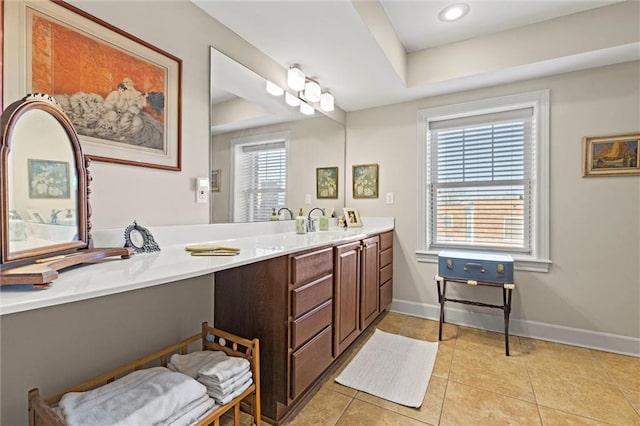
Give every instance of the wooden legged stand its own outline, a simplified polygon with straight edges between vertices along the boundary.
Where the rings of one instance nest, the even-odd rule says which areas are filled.
[[[515,287],[515,284],[505,284],[488,282],[468,281],[453,279],[442,277],[436,275],[434,278],[437,284],[438,296],[438,300],[440,305],[439,328],[439,341],[442,341],[442,329],[445,322],[445,301],[476,306],[486,307],[499,309],[503,311],[504,319],[505,353],[509,357],[509,321],[511,309],[512,292]],[[453,282],[462,283],[470,285],[477,285],[493,287],[501,287],[503,295],[503,304],[499,305],[489,304],[475,301],[449,298],[446,297],[446,286],[448,281]]]

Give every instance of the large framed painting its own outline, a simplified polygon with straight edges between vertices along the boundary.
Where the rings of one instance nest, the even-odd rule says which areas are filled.
[[[83,153],[92,160],[179,171],[181,167],[181,85],[182,63],[180,59],[149,44],[75,7],[61,1],[41,1],[23,0],[6,2],[4,11],[5,37],[16,41],[6,46],[5,67],[7,85],[17,88],[10,91],[5,89],[5,103],[35,92],[50,94],[59,102],[73,123],[80,137]]]
[[[322,167],[320,168],[316,168],[316,198],[321,199],[338,199],[338,167]]]
[[[353,198],[378,198],[378,164],[367,164],[363,165],[352,165]]]
[[[583,138],[583,177],[596,176],[619,176],[640,175],[640,133],[622,135],[594,137],[587,137]]]

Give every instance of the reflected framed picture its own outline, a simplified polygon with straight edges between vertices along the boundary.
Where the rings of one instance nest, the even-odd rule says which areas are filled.
[[[45,93],[54,97],[70,119],[79,136],[84,154],[92,160],[177,171],[181,170],[181,60],[63,1],[38,1],[27,0],[5,2],[4,17],[6,39],[11,39],[12,43],[5,43],[6,57],[15,59],[4,64],[5,82],[12,82],[5,86],[5,99],[18,99],[26,93]]]
[[[353,198],[378,198],[378,164],[366,164],[364,165],[353,165],[352,175],[353,191]]]
[[[362,227],[362,223],[360,215],[357,209],[353,208],[345,207],[343,209],[345,216],[345,220],[349,228]]]
[[[38,223],[45,223],[45,221],[37,210],[33,209],[27,209],[27,210],[29,217],[33,222]]]
[[[611,136],[591,137],[583,137],[583,177],[598,176],[619,176],[640,175],[640,166],[639,162],[640,152],[640,132],[633,134]]]
[[[321,199],[338,199],[338,167],[324,167],[322,168],[316,168],[316,198]]]
[[[221,190],[221,175],[222,171],[220,169],[216,170],[212,170],[211,173],[211,180],[210,178],[211,186],[211,191],[216,192],[220,192]]]
[[[44,160],[28,159],[28,174],[29,198],[38,199],[70,199],[70,166],[68,162]]]

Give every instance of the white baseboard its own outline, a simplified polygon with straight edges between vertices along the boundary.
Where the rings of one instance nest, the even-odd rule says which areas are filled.
[[[509,334],[561,343],[593,349],[633,356],[640,357],[640,338],[630,337],[538,322],[511,318],[509,324]],[[499,332],[504,332],[503,315],[492,315],[485,313],[453,308],[448,306],[444,309],[446,322],[459,325]],[[403,300],[393,299],[391,311],[439,321],[439,305],[430,305]]]

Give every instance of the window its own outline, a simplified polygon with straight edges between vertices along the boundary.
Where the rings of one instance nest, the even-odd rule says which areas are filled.
[[[445,248],[471,249],[511,253],[518,269],[548,271],[548,91],[535,92],[428,109],[419,112],[420,204],[418,249],[417,254],[420,261],[436,262],[438,251]]]
[[[233,191],[234,196],[232,217],[234,222],[243,222],[268,221],[273,208],[277,209],[286,204],[287,174],[287,163],[289,136],[285,133],[255,136],[232,140],[234,172]]]

